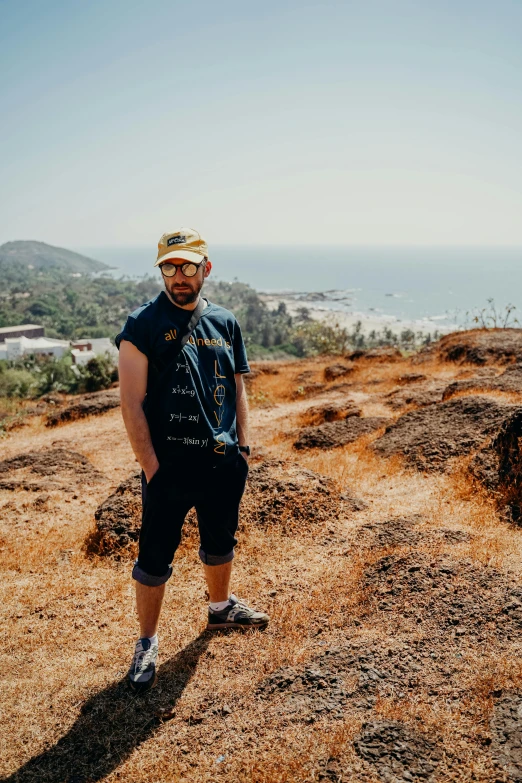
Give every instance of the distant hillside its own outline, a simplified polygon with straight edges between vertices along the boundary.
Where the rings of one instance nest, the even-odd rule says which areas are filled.
[[[45,243],[36,241],[11,241],[0,246],[0,270],[15,267],[26,269],[32,267],[36,270],[61,270],[65,272],[87,274],[106,270],[111,267],[103,263],[66,249],[49,245]]]

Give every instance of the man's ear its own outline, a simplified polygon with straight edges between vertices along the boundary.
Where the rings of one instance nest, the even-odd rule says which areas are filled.
[[[207,259],[205,264],[204,273],[204,278],[208,277],[210,273],[212,266],[212,264],[209,259]]]

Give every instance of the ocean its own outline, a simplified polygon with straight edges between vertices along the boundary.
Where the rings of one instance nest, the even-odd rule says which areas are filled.
[[[488,306],[488,300],[493,299],[497,310],[502,311],[509,303],[516,308],[512,316],[522,321],[522,247],[427,247],[211,246],[209,255],[213,265],[211,276],[215,279],[231,281],[236,279],[264,292],[325,292],[319,305],[323,308],[391,317],[400,321],[416,322],[426,320],[447,329],[449,325],[470,323],[474,313]],[[76,248],[79,252],[109,264],[115,276],[127,275],[133,277],[160,273],[153,269],[156,249],[147,247]]]

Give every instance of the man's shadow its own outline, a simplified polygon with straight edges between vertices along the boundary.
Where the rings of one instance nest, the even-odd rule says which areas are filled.
[[[83,706],[79,716],[72,727],[54,746],[31,759],[10,776],[2,779],[7,783],[94,783],[101,780],[124,762],[134,749],[154,735],[161,721],[156,714],[159,709],[173,709],[193,675],[200,658],[207,650],[212,634],[203,631],[198,637],[158,670],[158,686],[143,696],[137,696],[131,692],[124,679],[95,694]]]

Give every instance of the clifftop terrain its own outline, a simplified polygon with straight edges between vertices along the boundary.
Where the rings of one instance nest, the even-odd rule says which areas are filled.
[[[6,722],[0,772],[8,783],[174,782],[283,783],[522,782],[522,596],[520,442],[522,435],[522,371],[514,355],[509,365],[498,343],[512,344],[513,332],[458,334],[461,346],[489,348],[487,367],[446,358],[440,344],[428,353],[405,358],[392,351],[256,364],[247,382],[252,416],[252,455],[234,569],[234,593],[272,615],[265,633],[205,633],[206,603],[194,515],[189,515],[168,588],[160,639],[159,683],[140,700],[127,690],[124,681],[137,629],[130,576],[139,525],[139,475],[114,398],[92,395],[68,415],[68,401],[52,400],[4,439],[0,467],[3,712]]]

